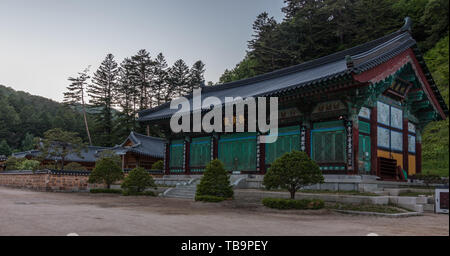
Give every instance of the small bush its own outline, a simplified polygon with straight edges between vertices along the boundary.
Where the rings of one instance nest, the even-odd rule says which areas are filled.
[[[67,163],[64,167],[64,170],[75,171],[86,171],[87,169],[87,168],[76,162],[72,162],[68,164]]]
[[[118,165],[115,157],[102,157],[96,163],[95,167],[89,176],[88,183],[98,183],[102,182],[106,185],[108,189],[110,186],[113,182],[121,180],[123,177],[123,173],[119,165]]]
[[[21,170],[30,170],[34,171],[37,170],[40,164],[40,162],[36,160],[30,160],[26,159],[19,164],[18,163],[18,168]]]
[[[163,160],[159,160],[157,161],[152,165],[151,169],[154,170],[163,170],[164,168],[164,164]]]
[[[146,170],[141,167],[139,167],[130,171],[127,177],[126,177],[121,185],[122,188],[130,192],[131,193],[138,192],[136,193],[142,192],[147,188],[151,187],[152,188],[156,188],[156,184],[154,182],[153,178]]]
[[[17,158],[12,156],[8,158],[5,163],[6,167],[6,170],[20,170],[20,166],[23,161],[27,159],[23,158]]]
[[[294,199],[296,191],[306,186],[324,182],[324,178],[318,165],[312,160],[309,157],[306,153],[294,150],[293,152],[286,153],[274,161],[264,177],[263,184],[267,189],[285,189],[289,191],[292,199]]]
[[[211,196],[227,198],[233,198],[233,190],[229,180],[229,176],[227,172],[224,167],[224,164],[220,160],[216,159],[209,162],[207,166],[202,178],[201,178],[200,182],[197,186],[196,196]]]
[[[123,196],[156,196],[156,193],[152,191],[144,191],[140,192],[131,190],[123,190],[122,193]]]
[[[297,209],[301,210],[312,209],[320,209],[324,207],[324,201],[319,199],[314,199],[310,200],[306,199],[298,200],[293,199],[273,198],[264,198],[262,201],[263,205],[270,208],[281,209]]]
[[[103,188],[100,188],[96,189],[90,189],[90,193],[111,193],[118,194],[122,193],[122,190],[118,189],[111,189]]]
[[[195,201],[213,202],[220,202],[226,200],[226,198],[217,196],[207,195],[196,195],[195,197]]]

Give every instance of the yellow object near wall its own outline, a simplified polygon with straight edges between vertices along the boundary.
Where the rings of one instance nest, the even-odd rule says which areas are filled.
[[[414,155],[409,154],[408,157],[408,175],[414,175],[416,172],[416,156]]]
[[[377,150],[377,156],[380,157],[392,159],[395,159],[397,162],[397,166],[400,166],[402,169],[403,167],[403,154],[401,153],[395,153],[382,150]]]

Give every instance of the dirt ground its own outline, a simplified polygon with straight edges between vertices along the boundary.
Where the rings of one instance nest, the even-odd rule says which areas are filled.
[[[403,218],[394,218],[338,214],[328,210],[310,211],[278,211],[255,205],[240,205],[235,202],[226,202],[217,204],[196,202],[190,200],[152,197],[127,197],[116,195],[106,195],[83,193],[61,193],[39,192],[0,187],[0,236],[19,235],[66,235],[70,233],[81,235],[241,235],[340,235],[353,235],[364,236],[370,233],[381,235],[449,235],[449,215],[426,214],[422,216]]]

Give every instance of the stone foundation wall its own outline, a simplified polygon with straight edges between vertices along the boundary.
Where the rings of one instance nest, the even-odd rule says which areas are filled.
[[[0,186],[5,186],[30,189],[44,191],[87,191],[92,188],[102,188],[105,186],[101,184],[89,184],[87,181],[89,176],[85,175],[63,174],[53,174],[46,172],[42,172],[38,171],[33,174],[32,172],[10,172],[6,173],[4,172],[0,172]]]

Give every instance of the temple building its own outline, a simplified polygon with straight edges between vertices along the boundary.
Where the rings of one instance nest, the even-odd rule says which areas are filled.
[[[116,153],[116,154],[121,156],[122,162],[122,170],[129,170],[138,167],[142,167],[147,170],[152,169],[152,165],[159,160],[163,160],[164,156],[165,139],[149,136],[143,135],[132,131],[122,144],[116,146],[110,149]]]
[[[101,152],[109,148],[105,147],[95,146],[88,146],[83,149],[78,153],[70,153],[65,157],[64,161],[64,165],[71,163],[77,163],[84,167],[91,172],[95,166],[96,162],[100,156]],[[28,151],[12,153],[12,157],[22,159],[20,158],[33,159],[38,160],[41,154],[41,150],[30,150]],[[40,164],[50,166],[55,166],[55,169],[60,168],[61,161],[61,157],[51,156],[45,158]]]
[[[111,151],[122,158],[122,169],[126,171],[138,167],[142,167],[147,170],[150,170],[154,162],[164,159],[164,151],[165,139],[155,137],[147,136],[133,132],[132,131],[122,144],[111,147],[87,146],[78,153],[70,153],[65,157],[64,164],[77,163],[84,167],[91,172],[104,151]],[[13,153],[12,156],[17,158],[38,159],[41,154],[41,150],[31,150],[28,151]],[[49,156],[42,161],[42,164],[50,166],[53,165],[57,168],[61,161],[60,157]],[[0,169],[2,163],[0,157]]]
[[[230,172],[244,174],[264,174],[273,161],[285,153],[294,150],[304,151],[317,162],[324,174],[359,174],[376,175],[384,179],[403,179],[410,175],[421,172],[421,132],[430,121],[446,119],[448,115],[448,109],[439,91],[411,34],[411,21],[407,18],[404,26],[398,31],[364,44],[301,64],[246,79],[215,86],[202,86],[202,99],[213,95],[224,101],[224,97],[278,97],[278,140],[273,143],[261,143],[259,137],[264,134],[257,132],[172,132],[170,125],[170,118],[178,109],[170,109],[170,103],[139,112],[139,121],[144,125],[156,125],[163,131],[168,139],[165,145],[165,174],[201,174],[209,161],[217,158],[222,161]],[[234,116],[232,121],[223,116],[223,124],[241,122],[247,125],[248,120],[256,117]],[[202,115],[208,113],[208,109],[202,109]],[[188,99],[192,102],[192,95],[186,95]]]

